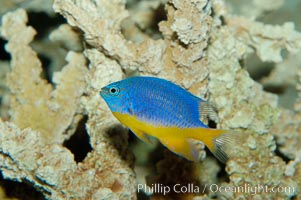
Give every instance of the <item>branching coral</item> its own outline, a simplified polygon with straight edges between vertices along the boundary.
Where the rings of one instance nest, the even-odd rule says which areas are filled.
[[[282,61],[281,52],[284,48],[290,52],[296,53],[300,49],[301,43],[301,34],[295,30],[294,24],[290,22],[285,23],[283,26],[279,26],[265,25],[263,23],[251,21],[247,19],[240,17],[231,17],[227,19],[227,23],[231,26],[235,28],[236,32],[240,39],[244,40],[244,42],[250,46],[255,48],[258,55],[262,61],[269,61],[278,62]]]
[[[105,144],[98,145],[97,149],[87,157],[84,163],[76,165],[72,154],[65,148],[57,144],[50,144],[45,141],[40,133],[29,129],[20,130],[14,125],[10,123],[5,123],[1,122],[0,126],[1,150],[1,169],[4,177],[10,179],[32,183],[35,187],[44,193],[44,195],[50,199],[66,199],[70,198],[77,199],[99,199],[99,195],[105,199],[130,199],[134,192],[129,183],[132,183],[133,175],[127,178],[128,174],[123,163],[117,160],[111,160],[116,152],[107,148]]]
[[[295,104],[295,112],[288,110],[283,109],[279,121],[280,123],[275,124],[272,128],[273,133],[276,135],[277,142],[279,145],[279,149],[281,153],[290,159],[294,159],[288,164],[285,171],[285,175],[289,177],[294,177],[294,179],[297,183],[298,187],[298,190],[300,190],[300,177],[301,179],[300,172],[301,168],[300,161],[300,152],[301,132],[301,113],[300,115],[301,107],[301,72],[299,69],[298,76],[298,80],[299,82],[297,86],[299,96]]]
[[[7,50],[12,54],[12,70],[8,77],[8,85],[12,93],[11,98],[11,121],[17,125],[1,123],[1,167],[4,177],[15,180],[29,182],[44,193],[45,197],[52,199],[65,199],[69,198],[80,199],[98,199],[99,195],[108,199],[117,198],[127,199],[133,197],[135,193],[134,185],[128,185],[134,182],[133,172],[129,168],[129,164],[118,157],[118,151],[106,141],[100,141],[94,146],[94,150],[83,163],[76,165],[72,153],[61,145],[65,138],[74,133],[73,127],[78,120],[78,115],[82,110],[79,105],[85,86],[85,77],[88,71],[85,66],[85,58],[79,53],[69,52],[67,56],[68,63],[61,72],[54,74],[53,80],[56,85],[55,91],[45,80],[40,78],[41,66],[35,52],[28,46],[34,35],[34,29],[25,25],[27,18],[25,10],[18,10],[3,17],[2,35],[8,39]],[[101,129],[87,127],[93,141],[94,132],[104,133]],[[17,127],[27,128],[22,131]]]
[[[65,67],[61,73],[56,73],[53,79],[56,84],[56,89],[52,92],[52,86],[39,77],[42,70],[40,61],[38,59],[36,54],[28,45],[33,38],[35,31],[30,27],[26,27],[27,16],[24,11],[20,10],[16,13],[8,13],[3,19],[2,34],[9,42],[6,46],[7,51],[11,52],[12,58],[11,66],[13,71],[8,75],[8,86],[13,94],[11,97],[11,108],[10,110],[12,118],[11,120],[21,128],[25,128],[30,127],[41,132],[46,140],[62,143],[65,137],[62,133],[66,131],[78,109],[77,105],[79,98],[82,94],[85,86],[84,77],[86,73],[85,60],[81,54],[71,53],[66,58],[70,63]]]
[[[239,0],[229,0],[228,3],[228,7],[230,7],[232,12],[236,13],[240,15],[246,16],[253,19],[259,17],[265,13],[263,12],[267,12],[279,9],[283,4],[284,2],[284,0],[254,0],[239,2]]]
[[[38,12],[46,12],[53,15],[54,14],[52,9],[51,8],[52,2],[50,1],[29,0],[22,1],[16,0],[8,1],[4,0],[0,0],[1,7],[0,10],[0,14],[2,15],[11,10],[17,8],[23,8],[27,10]]]
[[[120,79],[132,73],[162,77],[173,81],[194,93],[211,101],[218,111],[217,128],[234,129],[242,134],[241,143],[233,147],[230,158],[225,167],[229,182],[216,176],[221,166],[204,154],[202,163],[193,164],[166,152],[156,167],[158,174],[143,174],[149,177],[148,183],[163,183],[169,185],[180,183],[194,183],[204,187],[207,183],[233,187],[248,185],[252,187],[258,185],[271,187],[288,186],[300,189],[300,150],[296,145],[300,139],[299,101],[296,102],[295,112],[278,108],[277,96],[264,91],[262,86],[251,78],[240,62],[254,51],[262,61],[281,62],[284,58],[280,51],[299,52],[301,47],[301,34],[294,30],[294,23],[285,23],[281,26],[264,24],[253,20],[267,10],[277,9],[284,1],[278,0],[271,9],[265,6],[269,0],[261,2],[255,0],[250,3],[256,10],[245,14],[250,17],[235,16],[226,8],[230,6],[224,0],[176,0],[147,2],[141,1],[138,6],[145,6],[148,13],[145,19],[137,20],[132,16],[142,16],[143,12],[136,7],[128,12],[125,0],[108,1],[104,0],[89,1],[85,0],[54,0],[53,5],[54,11],[64,16],[68,24],[64,24],[50,34],[50,39],[77,53],[71,51],[66,55],[67,64],[52,76],[54,87],[41,78],[42,68],[36,54],[29,45],[35,33],[34,29],[26,25],[27,17],[23,9],[4,15],[1,31],[3,37],[8,41],[6,48],[11,55],[11,71],[8,76],[7,85],[10,90],[10,122],[1,122],[0,148],[1,152],[1,168],[5,178],[29,182],[49,199],[123,199],[136,199],[136,183],[132,169],[133,159],[127,148],[127,130],[119,125],[99,95],[99,89],[106,84]],[[77,123],[84,114],[88,115],[86,127],[93,150],[81,163],[75,163],[71,153],[62,146],[62,142],[74,134]],[[285,199],[300,195],[297,190],[287,192],[270,193],[261,192],[255,195],[249,192],[237,192],[219,193],[218,197],[242,198]],[[164,3],[167,18],[158,24],[162,39],[155,40],[143,31],[151,28],[150,17]],[[207,190],[205,194],[172,194],[172,197],[203,199],[215,198],[215,193]],[[287,165],[282,158],[275,155],[276,143],[273,135],[276,137],[280,152],[292,160]],[[155,194],[154,198],[162,198],[162,194]],[[83,37],[79,36],[75,29],[79,29]]]

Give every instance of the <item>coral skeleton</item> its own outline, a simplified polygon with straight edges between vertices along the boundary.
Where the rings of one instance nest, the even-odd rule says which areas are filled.
[[[270,24],[259,19],[269,12],[276,12],[288,3],[282,0],[253,0],[249,1],[225,0],[111,0],[91,0],[15,1],[0,0],[1,30],[0,36],[7,55],[0,62],[1,119],[0,124],[0,168],[2,175],[0,190],[0,199],[25,199],[19,196],[7,195],[4,182],[8,180],[28,184],[46,199],[62,200],[67,199],[83,200],[98,199],[138,199],[137,184],[160,184],[171,187],[177,184],[193,184],[200,188],[200,192],[182,193],[171,192],[166,194],[151,192],[142,194],[154,199],[284,199],[301,198],[301,76],[300,54],[301,50],[301,40],[300,25],[285,19],[282,24]],[[126,127],[121,126],[111,113],[99,94],[100,88],[108,84],[133,75],[154,76],[170,80],[212,103],[216,109],[218,117],[212,119],[218,128],[244,132],[241,143],[233,147],[231,157],[225,165],[213,159],[201,144],[202,162],[192,163],[167,151],[155,141],[152,148],[140,142],[133,142]],[[78,128],[85,118],[84,127],[92,150],[80,161],[76,161],[75,156],[65,143],[78,133]],[[249,56],[255,56],[261,64],[273,63],[272,72],[261,80],[254,80],[246,66]],[[265,91],[268,86],[296,88],[294,106],[290,108],[280,105],[279,95]],[[270,188],[281,188],[284,190],[273,192],[257,191],[257,193],[233,190],[225,192],[205,188],[208,184],[231,188],[264,186]],[[34,13],[43,13],[56,22],[43,31],[34,25]],[[160,152],[155,159],[150,158],[156,151]],[[44,62],[42,55],[46,56],[50,62]],[[36,199],[29,195],[26,199]]]

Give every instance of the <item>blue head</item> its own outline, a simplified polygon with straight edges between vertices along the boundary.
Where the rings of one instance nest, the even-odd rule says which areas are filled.
[[[127,113],[130,104],[129,99],[129,97],[127,89],[121,80],[110,84],[106,86],[101,89],[100,94],[103,98],[113,113],[114,112]]]

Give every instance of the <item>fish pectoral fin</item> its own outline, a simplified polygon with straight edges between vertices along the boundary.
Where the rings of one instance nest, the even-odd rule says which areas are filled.
[[[160,138],[160,142],[165,146],[171,151],[191,161],[195,161],[196,162],[200,160],[198,158],[194,156],[190,143],[186,140],[182,138]]]
[[[130,129],[139,139],[148,144],[153,144],[153,143],[149,136],[141,131],[140,131],[136,129]]]

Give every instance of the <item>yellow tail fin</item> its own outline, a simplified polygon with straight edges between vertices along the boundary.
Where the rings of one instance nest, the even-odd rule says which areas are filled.
[[[198,132],[197,136],[195,136],[190,139],[194,139],[199,140],[205,143],[205,144],[208,148],[214,155],[217,159],[223,163],[225,163],[228,159],[230,155],[232,147],[239,142],[239,138],[237,132],[230,132],[226,130],[212,129],[205,128],[201,128],[201,132]]]

